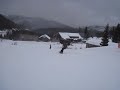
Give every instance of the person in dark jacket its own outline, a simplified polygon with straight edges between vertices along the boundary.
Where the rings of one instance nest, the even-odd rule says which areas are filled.
[[[63,46],[60,52],[62,54],[64,50],[65,49],[66,49],[68,45],[67,46],[67,42],[66,44],[64,41]]]
[[[51,43],[50,45],[50,50],[51,48]]]

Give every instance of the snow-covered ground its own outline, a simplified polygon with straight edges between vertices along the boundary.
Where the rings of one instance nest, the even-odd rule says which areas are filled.
[[[92,48],[86,49],[84,44],[74,44],[64,51],[64,54],[59,54],[60,49],[61,51],[61,46],[59,43],[41,42],[31,42],[17,41],[17,45],[14,45],[14,41],[3,40],[0,44],[0,90],[120,90],[120,49],[117,48],[117,44],[113,44],[111,43],[109,47],[104,47]],[[49,49],[50,43],[53,49]]]

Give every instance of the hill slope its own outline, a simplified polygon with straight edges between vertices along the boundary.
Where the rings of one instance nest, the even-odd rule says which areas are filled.
[[[61,23],[54,21],[50,21],[43,18],[29,17],[20,16],[14,15],[8,15],[7,17],[11,20],[12,20],[16,23],[22,25],[27,28],[32,29],[30,30],[34,30],[42,28],[70,28],[70,27]]]
[[[0,29],[7,29],[18,28],[18,25],[16,24],[12,21],[5,17],[4,15],[0,14]]]

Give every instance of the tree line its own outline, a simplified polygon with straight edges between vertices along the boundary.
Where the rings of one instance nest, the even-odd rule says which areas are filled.
[[[101,45],[103,46],[107,46],[109,44],[107,44],[109,40],[107,39],[111,39],[113,41],[111,42],[118,43],[120,42],[120,24],[118,22],[117,26],[114,26],[110,28],[108,23],[108,25],[106,25],[106,27],[103,33]]]
[[[100,37],[102,37],[102,42],[99,44],[102,46],[108,46],[109,39],[110,39],[113,41],[111,42],[118,43],[120,42],[120,25],[118,22],[117,26],[110,27],[109,24],[107,24],[104,31],[99,33]],[[87,40],[90,36],[91,38],[90,31],[88,29],[88,27],[85,27],[84,32],[84,39],[86,39]]]

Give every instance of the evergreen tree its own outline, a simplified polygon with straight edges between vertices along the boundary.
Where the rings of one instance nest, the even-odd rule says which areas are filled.
[[[89,36],[88,29],[88,27],[85,27],[84,34],[84,38],[87,40]]]
[[[115,27],[117,28],[115,28],[111,31],[113,32],[112,39],[113,42],[118,43],[120,40],[120,24],[119,24]]]
[[[114,26],[112,29],[112,33],[111,31],[112,35],[112,42],[117,42],[117,35],[116,28]]]
[[[0,38],[2,38],[2,35],[0,33]]]
[[[110,28],[109,31],[109,38],[112,39],[113,33],[115,27],[114,26]]]
[[[99,44],[102,46],[108,46],[108,41],[109,43],[108,37],[109,25],[107,25],[104,32],[103,33],[102,42]]]
[[[118,24],[116,28],[117,41],[117,43],[120,42],[120,24]]]

